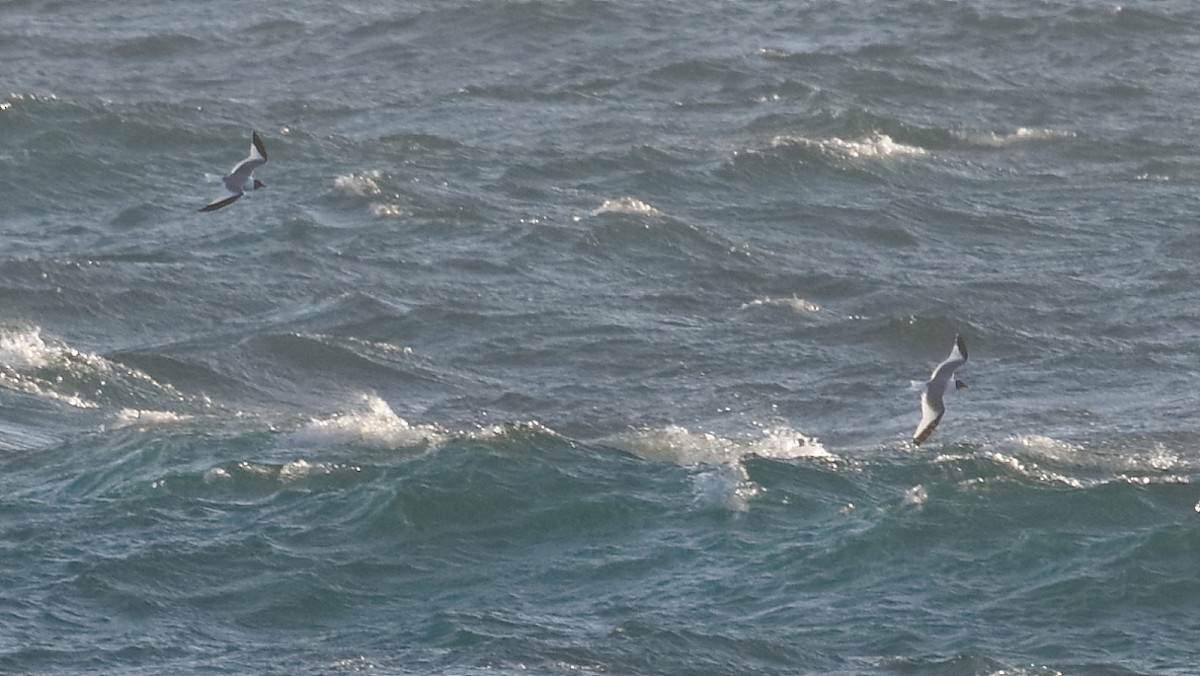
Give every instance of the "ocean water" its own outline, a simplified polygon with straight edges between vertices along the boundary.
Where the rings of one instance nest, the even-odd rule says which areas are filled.
[[[926,674],[930,675],[1191,674],[1200,668],[1200,309],[1199,5],[1188,1],[1046,1],[474,0],[291,3],[1,0],[0,29],[0,672],[27,674]],[[909,381],[925,379],[959,332],[970,347],[965,380],[934,436],[918,449],[909,442],[920,413]],[[261,133],[271,160],[255,174],[268,186],[213,214],[196,210],[221,193],[207,178],[246,156],[251,129]]]

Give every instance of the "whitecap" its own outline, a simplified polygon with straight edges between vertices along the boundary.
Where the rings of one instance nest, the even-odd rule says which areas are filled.
[[[379,668],[378,664],[364,656],[345,658],[336,660],[332,663],[331,667],[336,670],[341,671],[351,671],[355,672],[366,671],[370,671]]]
[[[786,426],[780,426],[763,430],[759,438],[734,439],[707,432],[694,432],[678,424],[656,429],[646,429],[622,435],[612,440],[618,446],[648,460],[667,461],[686,466],[733,464],[751,455],[776,459],[810,458],[835,459],[818,440]]]
[[[203,484],[209,485],[232,480],[236,477],[270,481],[280,484],[287,484],[295,482],[303,482],[309,478],[362,472],[362,467],[353,464],[330,462],[310,462],[302,457],[279,465],[247,461],[240,461],[231,470],[220,466],[214,466],[202,475]]]
[[[299,459],[288,463],[279,468],[279,480],[283,482],[298,480],[305,478],[314,470],[314,466],[303,459]]]
[[[101,405],[90,398],[88,394],[102,395],[102,390],[112,387],[117,394],[127,394],[131,390],[149,387],[176,401],[185,398],[170,385],[160,384],[144,372],[111,361],[99,355],[78,350],[68,345],[44,338],[40,327],[33,326],[21,328],[0,328],[0,384],[24,393],[53,399],[78,408],[97,408]],[[72,390],[72,382],[76,388],[87,388],[87,393]]]
[[[0,329],[0,362],[9,368],[20,369],[41,368],[47,365],[56,356],[62,352],[61,348],[49,346],[43,338],[39,327],[30,327],[22,329]]]
[[[627,196],[615,199],[607,199],[596,209],[592,212],[592,216],[608,213],[653,216],[661,216],[662,212],[649,204],[633,197]]]
[[[1191,464],[1182,455],[1158,441],[1149,451],[1124,453],[1111,461],[1119,472],[1118,478],[1141,483],[1189,483],[1190,479],[1185,475],[1192,470]]]
[[[361,172],[337,176],[334,180],[334,186],[337,191],[345,195],[370,197],[383,194],[378,181],[382,178],[382,172],[378,170],[369,170]]]
[[[464,436],[471,439],[484,441],[519,435],[524,435],[562,437],[559,433],[554,430],[535,420],[483,425],[474,430],[463,433]]]
[[[125,408],[118,412],[112,425],[112,429],[119,429],[132,426],[140,426],[144,427],[166,425],[188,420],[192,416],[168,411]]]
[[[925,504],[928,500],[928,493],[926,488],[922,484],[918,484],[904,492],[903,503],[907,505],[920,505]]]
[[[228,480],[232,478],[230,472],[219,466],[214,466],[203,475],[202,481],[206,484],[211,484],[220,481]]]
[[[56,94],[50,93],[43,94],[29,93],[9,92],[7,99],[0,100],[0,111],[6,111],[12,109],[16,103],[21,103],[30,102],[34,103],[39,102],[51,102],[58,101],[59,97]]]
[[[693,503],[698,507],[705,509],[727,509],[735,511],[747,511],[750,500],[763,492],[749,477],[744,467],[740,464],[703,468],[692,476]]]
[[[694,504],[703,507],[722,507],[741,512],[748,508],[749,501],[766,491],[751,480],[743,461],[753,456],[777,459],[812,458],[827,460],[835,459],[819,441],[785,426],[763,430],[761,437],[754,439],[734,439],[707,432],[694,432],[678,425],[671,425],[661,428],[640,430],[608,440],[615,446],[651,461],[670,462],[697,470],[692,476]]]
[[[1082,450],[1080,446],[1048,436],[1036,434],[1017,435],[1017,442],[1028,451],[1045,458],[1057,461],[1076,460]]]
[[[1134,181],[1145,182],[1169,182],[1173,179],[1170,175],[1158,173],[1143,172],[1134,176]]]
[[[400,205],[392,203],[383,203],[377,202],[370,205],[370,211],[372,215],[378,217],[397,218],[407,216],[411,214],[410,210]]]
[[[761,438],[750,441],[746,446],[747,453],[759,457],[777,459],[789,459],[810,458],[834,461],[837,457],[830,453],[817,438],[808,436],[787,426],[777,426],[762,430]]]
[[[722,438],[710,433],[696,433],[676,424],[656,429],[646,429],[624,435],[614,440],[616,445],[645,459],[657,461],[672,462],[683,465],[730,463],[739,459],[741,455],[732,440]]]
[[[1074,488],[1085,488],[1089,482],[1051,470],[1045,468],[1033,461],[997,451],[984,454],[990,459],[997,464],[1005,467],[1018,474],[1042,483],[1051,483],[1062,484]]]
[[[797,313],[806,314],[812,314],[820,312],[821,308],[819,305],[793,295],[790,297],[766,297],[754,299],[743,304],[740,309],[747,309],[761,307],[780,307]]]
[[[954,132],[953,135],[962,140],[972,144],[991,147],[1002,147],[1018,143],[1051,140],[1069,139],[1076,137],[1076,133],[1069,130],[1047,128],[1035,129],[1020,127],[1011,132],[972,132],[962,131]]]
[[[923,148],[894,141],[889,135],[876,132],[861,138],[848,140],[836,137],[825,139],[812,139],[800,136],[784,135],[775,137],[771,143],[772,147],[791,146],[797,145],[814,148],[825,154],[846,160],[873,159],[895,157],[917,157],[927,155],[928,151]]]
[[[361,406],[357,409],[310,421],[293,435],[299,441],[314,444],[359,444],[377,448],[392,449],[417,447],[442,444],[449,435],[439,427],[430,425],[413,425],[395,414],[386,401],[373,393],[362,397]]]
[[[1183,461],[1178,454],[1159,442],[1151,453],[1146,457],[1146,461],[1152,469],[1160,471],[1167,471],[1175,468],[1181,465]]]
[[[333,183],[335,193],[345,197],[364,198],[377,198],[384,195],[384,189],[381,184],[386,178],[382,171],[376,169],[336,176]],[[401,204],[391,201],[372,201],[368,207],[371,215],[378,217],[396,218],[411,215],[411,209]],[[393,194],[385,197],[394,198],[398,196]]]
[[[1190,471],[1190,464],[1179,453],[1160,442],[1156,442],[1151,449],[1139,451],[1124,449],[1118,454],[1098,452],[1089,452],[1083,446],[1043,435],[1017,435],[1022,454],[1033,456],[1025,461],[1036,467],[1033,461],[1038,460],[1069,465],[1086,471],[1103,473],[1122,481],[1149,482],[1178,482],[1182,477],[1177,473]],[[1149,473],[1150,478],[1144,481],[1141,473]]]

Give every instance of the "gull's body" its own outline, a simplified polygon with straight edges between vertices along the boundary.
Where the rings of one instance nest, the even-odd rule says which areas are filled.
[[[213,211],[229,205],[241,197],[245,192],[265,187],[263,183],[252,176],[254,170],[266,163],[267,159],[267,153],[261,140],[256,132],[252,132],[252,141],[249,156],[244,159],[234,166],[227,175],[221,178],[225,187],[231,194],[225,197],[218,198],[199,210],[203,212]]]
[[[913,444],[920,445],[931,435],[939,423],[945,412],[943,397],[948,389],[956,390],[967,387],[966,382],[954,378],[955,371],[967,362],[967,349],[961,336],[956,336],[955,344],[948,357],[935,368],[928,381],[920,385],[922,418],[914,433]]]

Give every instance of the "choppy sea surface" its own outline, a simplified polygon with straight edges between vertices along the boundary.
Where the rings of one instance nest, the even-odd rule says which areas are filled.
[[[1194,674],[1200,661],[1200,264],[1200,7],[1189,0],[1114,2],[1052,1],[468,0],[290,3],[0,0],[0,673],[778,674],[1049,675]],[[964,380],[936,434],[918,449],[909,442],[920,413],[911,381],[925,379],[959,332],[971,349]],[[222,192],[208,180],[246,155],[251,129],[260,132],[271,158],[256,174],[268,186],[213,214],[196,211]]]

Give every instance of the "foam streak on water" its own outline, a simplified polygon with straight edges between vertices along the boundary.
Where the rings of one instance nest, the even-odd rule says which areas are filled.
[[[1196,404],[1200,293],[1195,104],[1198,7],[1180,0],[1119,6],[1080,2],[645,3],[632,0],[544,0],[146,4],[96,0],[86,3],[0,2],[0,452],[0,673],[834,674],[1191,674],[1197,661],[1200,439]],[[924,379],[959,332],[971,348],[966,381],[931,440],[918,449],[907,443],[920,415],[909,381]],[[268,185],[215,214],[197,211],[214,197],[210,179],[244,156],[251,129],[262,135],[271,160],[255,174]]]

